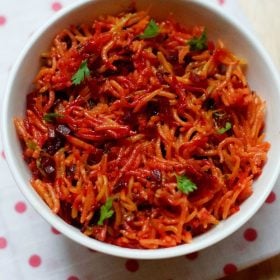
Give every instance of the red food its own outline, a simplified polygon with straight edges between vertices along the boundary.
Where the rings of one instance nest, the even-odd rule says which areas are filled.
[[[239,206],[252,192],[252,181],[261,174],[270,144],[265,142],[263,133],[265,104],[248,86],[244,73],[244,63],[227,49],[222,42],[202,41],[197,48],[192,40],[204,40],[204,26],[186,28],[170,19],[155,22],[159,30],[150,38],[140,38],[150,23],[150,17],[145,11],[102,17],[89,24],[73,26],[61,31],[54,39],[49,50],[42,55],[43,63],[35,81],[34,89],[27,97],[26,116],[22,119],[16,118],[15,123],[19,137],[22,141],[23,155],[32,173],[31,184],[50,208],[67,222],[80,229],[84,234],[102,241],[130,248],[151,248],[168,247],[190,242],[193,236],[203,233],[222,220],[239,210]],[[178,178],[187,178],[194,188],[185,191],[177,182]]]

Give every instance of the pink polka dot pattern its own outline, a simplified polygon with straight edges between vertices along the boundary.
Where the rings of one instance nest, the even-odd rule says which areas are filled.
[[[30,266],[35,268],[40,266],[42,261],[40,256],[35,254],[36,255],[32,255],[29,259],[29,262]]]
[[[257,238],[257,232],[256,230],[252,228],[247,228],[249,229],[246,229],[243,235],[245,239],[246,240],[251,242],[256,240]]]
[[[5,237],[0,237],[0,249],[3,249],[7,247],[7,241]]]
[[[80,279],[76,276],[70,276],[66,279],[69,280],[78,280]]]
[[[57,235],[61,234],[60,233],[56,228],[52,227],[51,226],[51,230],[53,234]]]
[[[62,4],[59,2],[53,2],[52,5],[52,10],[54,11],[58,11],[62,8]]]
[[[185,256],[187,259],[191,260],[195,260],[198,256],[198,252],[195,252],[191,253]]]
[[[131,260],[127,260],[125,264],[126,269],[131,272],[136,272],[139,268],[139,264],[137,260],[129,259]]]
[[[15,211],[19,213],[23,213],[25,212],[27,207],[25,203],[26,202],[20,201],[16,203],[15,206]]]
[[[164,280],[176,280],[184,274],[183,278],[188,279],[208,277],[213,279],[218,273],[228,277],[241,269],[240,263],[246,263],[246,261],[258,261],[261,254],[258,255],[259,250],[254,248],[267,248],[265,241],[263,246],[258,246],[257,242],[262,242],[267,237],[263,220],[255,216],[251,222],[232,237],[235,242],[233,246],[225,244],[203,252],[194,252],[172,260],[173,266],[168,265],[168,261],[160,262],[154,266],[145,261],[130,259],[122,259],[111,258],[111,267],[106,271],[102,261],[103,255],[94,250],[83,248],[73,242],[63,241],[64,237],[56,228],[46,224],[38,215],[34,215],[28,201],[20,196],[13,198],[16,194],[11,187],[11,197],[7,190],[3,193],[3,211],[6,216],[2,223],[0,219],[0,225],[8,225],[9,229],[3,228],[0,234],[0,257],[12,256],[16,262],[23,256],[21,264],[24,274],[28,274],[30,278],[39,279],[45,275],[61,275],[61,280],[83,280],[86,275],[90,279],[106,277],[106,275],[90,276],[93,270],[107,273],[110,268],[110,274],[123,279],[141,277],[147,272],[147,278],[160,278]],[[40,20],[47,17],[51,14],[58,14],[73,1],[53,0],[48,1],[43,0],[37,12],[35,6],[30,16],[35,15]],[[18,15],[11,10],[0,7],[0,32],[6,32],[11,35],[11,43],[13,33],[11,29],[17,24]],[[275,189],[266,199],[261,218],[274,212],[276,217],[280,193],[278,184]],[[230,10],[232,1],[216,0],[212,2],[219,8]],[[18,1],[18,7],[22,2],[22,14],[27,13],[31,2],[36,0]],[[38,223],[39,230],[32,233],[33,229],[25,226],[30,218]],[[2,266],[0,279],[9,279],[9,267]],[[34,24],[30,24],[30,31],[27,23],[25,33],[23,37],[31,36],[33,32],[31,29],[38,25],[34,19]],[[0,148],[0,160],[5,167],[5,152]],[[20,226],[22,226],[20,241],[14,239]],[[84,259],[91,259],[91,265],[86,266],[82,263],[78,263]],[[7,65],[3,64],[3,68],[10,70],[8,63],[12,63],[12,57],[7,58]],[[23,250],[30,242],[31,246],[27,251]],[[272,232],[268,230],[268,239],[273,236]],[[48,242],[40,243],[46,235]],[[17,227],[13,227],[14,221],[18,221]],[[8,262],[13,267],[12,257]],[[39,234],[41,230],[45,231],[43,235]],[[245,248],[247,254],[242,254]],[[10,200],[6,200],[5,193]],[[269,252],[270,248],[263,251]],[[1,1],[8,3],[13,1]],[[212,259],[215,254],[216,260]],[[68,247],[66,251],[64,244]],[[272,246],[277,245],[272,242]],[[8,159],[8,151],[6,150]]]
[[[1,26],[5,25],[6,21],[7,21],[5,16],[0,15],[0,26]]]
[[[276,195],[275,192],[272,191],[267,198],[265,202],[269,204],[273,203],[276,199]]]
[[[1,153],[1,157],[4,159],[6,159],[5,153],[2,149]]]
[[[237,268],[235,264],[231,263],[227,264],[226,264],[223,269],[225,275],[229,275],[233,274],[237,272]]]

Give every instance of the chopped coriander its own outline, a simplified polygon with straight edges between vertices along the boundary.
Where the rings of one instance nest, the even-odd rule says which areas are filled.
[[[156,37],[159,33],[159,27],[153,19],[151,19],[144,31],[142,35],[141,33],[139,36],[140,39],[145,39],[152,38]]]
[[[226,122],[225,127],[218,129],[217,132],[218,134],[222,134],[226,132],[232,128],[232,124],[230,122]]]
[[[43,116],[43,120],[45,120],[47,122],[52,122],[57,118],[62,118],[63,116],[63,115],[56,113],[47,113]]]
[[[192,51],[200,51],[204,50],[207,46],[207,36],[205,31],[204,30],[200,37],[195,37],[186,42],[187,43]]]
[[[46,174],[43,169],[41,165],[41,157],[40,157],[36,159],[36,166],[40,173],[45,177],[46,177]]]
[[[114,213],[114,211],[110,208],[112,208],[112,204],[113,200],[112,198],[109,198],[107,199],[105,204],[101,206],[100,213],[100,217],[98,223],[98,225],[103,225],[103,221],[106,219],[111,218]]]
[[[184,175],[180,176],[176,176],[177,182],[177,188],[182,192],[186,194],[192,192],[197,189],[197,186],[188,178]]]
[[[84,79],[90,75],[90,71],[87,64],[87,59],[83,61],[82,62],[79,68],[76,73],[72,76],[72,83],[75,85],[79,85]]]
[[[29,139],[26,143],[26,145],[29,149],[34,150],[36,150],[37,146],[38,147],[36,143],[34,141],[30,140]]]

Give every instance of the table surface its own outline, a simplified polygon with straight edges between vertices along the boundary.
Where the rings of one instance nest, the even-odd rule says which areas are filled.
[[[219,280],[245,280],[249,279],[264,280],[280,280],[280,255],[278,255],[259,264],[246,269],[235,274],[231,276],[226,277]]]
[[[278,9],[274,8],[280,6],[280,0],[267,1],[251,0],[238,0],[243,9],[244,12],[256,33],[262,40],[264,45],[271,55],[280,70],[280,55],[279,51],[280,45],[280,40],[279,36],[274,36],[278,33],[280,26],[280,19],[278,13]],[[279,255],[252,267],[251,267],[232,276],[225,278],[227,280],[245,280],[249,279],[268,280],[280,280],[280,253]]]

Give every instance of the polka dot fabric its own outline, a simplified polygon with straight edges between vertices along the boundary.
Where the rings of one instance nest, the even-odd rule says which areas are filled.
[[[3,249],[5,249],[7,246],[7,241],[5,237],[0,237],[0,250]]]
[[[34,268],[38,267],[40,266],[42,261],[40,256],[38,255],[33,255],[29,258],[29,262],[28,260],[30,266]]]
[[[53,11],[55,11],[55,12],[60,10],[62,8],[62,4],[59,2],[53,2],[51,6]]]
[[[273,191],[272,191],[267,198],[265,202],[268,204],[271,204],[275,202],[276,198],[276,193]]]
[[[0,26],[4,26],[6,22],[6,17],[1,15],[0,16]]]
[[[251,242],[255,241],[257,238],[258,237],[257,230],[253,228],[249,228],[245,230],[243,235],[245,240]]]
[[[223,276],[230,275],[249,265],[260,261],[267,256],[280,251],[280,229],[278,225],[278,215],[280,208],[278,201],[280,193],[280,179],[259,212],[245,225],[237,232],[223,241],[207,249],[176,258],[156,261],[143,261],[135,259],[122,259],[105,255],[78,245],[62,235],[58,230],[45,222],[33,209],[18,190],[10,174],[5,161],[5,153],[0,139],[0,263],[1,279],[18,280],[31,280],[35,279],[46,280],[82,280],[86,279],[123,280],[143,279],[148,280],[166,279],[181,280],[185,279],[200,280],[216,279]],[[16,57],[32,34],[49,18],[77,0],[62,0],[58,1],[44,0],[28,0],[22,1],[10,0],[8,1],[0,1],[0,37],[6,39],[1,41],[0,86],[0,98],[4,91],[9,72],[15,61]],[[242,21],[242,14],[236,0],[210,0],[223,10],[232,13]],[[16,26],[20,26],[20,32],[17,32]]]
[[[27,207],[25,202],[20,201],[16,203],[15,206],[15,211],[20,214],[24,213],[25,212]]]
[[[235,273],[236,271],[237,273],[237,268],[235,264],[231,263],[227,264],[226,264],[223,269],[225,276],[227,276]]]
[[[139,262],[136,260],[129,259],[131,260],[127,260],[125,264],[125,267],[127,271],[134,272],[138,271],[139,267]]]

